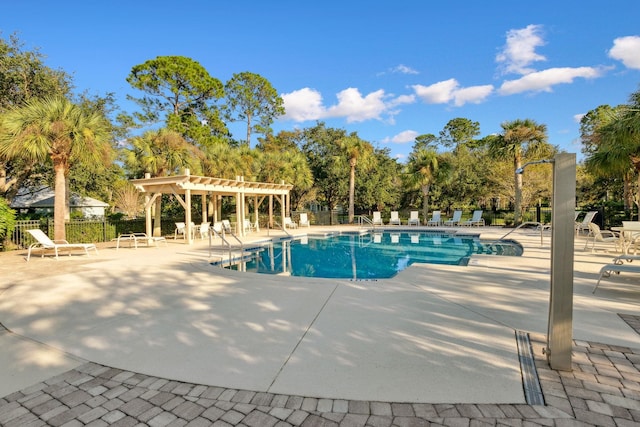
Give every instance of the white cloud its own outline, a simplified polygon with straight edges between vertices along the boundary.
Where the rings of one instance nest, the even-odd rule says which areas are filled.
[[[335,118],[344,117],[348,123],[359,122],[373,119],[381,121],[384,114],[392,118],[400,111],[392,109],[399,105],[415,103],[415,95],[403,95],[390,99],[382,89],[375,91],[363,96],[357,88],[347,88],[336,95],[338,100],[337,104],[329,107],[324,106],[322,96],[317,90],[307,88],[280,95],[283,99],[286,113],[283,119],[299,122],[329,118]]]
[[[414,90],[417,96],[422,99],[425,103],[434,104],[441,104],[450,102],[453,98],[453,94],[459,85],[456,79],[451,79],[432,84],[431,86],[415,85],[411,86]]]
[[[316,90],[308,88],[304,88],[287,94],[281,94],[284,104],[286,113],[284,119],[300,122],[308,120],[315,120],[320,119],[325,116],[326,112],[322,104],[322,95]]]
[[[573,116],[573,120],[577,123],[580,123],[582,118],[585,116],[585,113],[579,113],[581,114],[576,114]]]
[[[480,103],[486,99],[494,90],[492,85],[473,86],[462,89],[456,79],[450,79],[427,86],[421,85],[416,85],[412,86],[417,96],[426,103],[433,104],[443,104],[451,102],[456,106],[462,106],[467,103]]]
[[[402,64],[400,64],[392,69],[391,71],[392,73],[411,74],[419,74],[419,72],[409,67]]]
[[[454,98],[454,106],[461,106],[467,103],[471,103],[478,104],[484,101],[494,90],[493,85],[482,85],[480,86],[474,86],[457,90],[455,90],[453,94]]]
[[[573,68],[569,67],[564,67],[560,68],[552,68],[545,70],[528,74],[519,79],[506,81],[502,85],[499,90],[500,95],[510,95],[525,92],[551,92],[554,85],[565,83],[572,83],[575,78],[587,78],[587,79],[600,77],[604,72],[606,68],[582,67]]]
[[[613,47],[608,52],[609,57],[621,61],[627,68],[636,69],[640,69],[640,36],[626,36],[626,37],[615,38]]]
[[[345,117],[348,123],[365,121],[371,119],[379,119],[386,109],[383,90],[378,90],[363,97],[358,88],[349,88],[342,91],[337,94],[338,104],[327,109],[327,116],[332,117]]]
[[[411,142],[414,142],[416,137],[420,135],[418,132],[411,130],[406,130],[401,132],[390,138],[386,138],[383,142],[390,142],[399,144],[403,144]]]
[[[528,66],[537,61],[546,61],[545,57],[535,52],[536,48],[545,44],[544,40],[541,36],[542,26],[538,25],[529,25],[522,29],[513,29],[508,31],[506,37],[506,44],[503,49],[496,57],[496,61],[502,65],[504,74],[514,73],[523,75],[535,71]]]

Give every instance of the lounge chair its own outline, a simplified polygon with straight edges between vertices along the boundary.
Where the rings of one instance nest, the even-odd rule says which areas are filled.
[[[233,231],[231,227],[230,221],[225,219],[221,221],[222,228],[224,233],[234,234],[233,233]]]
[[[300,227],[310,227],[310,222],[309,222],[307,213],[300,213],[299,224]]]
[[[372,224],[375,225],[383,225],[383,222],[381,217],[381,213],[378,211],[374,211],[373,214]]]
[[[200,235],[200,238],[203,239],[209,236],[210,230],[210,222],[202,222],[198,228],[198,231]]]
[[[244,231],[247,232],[252,232],[256,231],[256,229],[255,225],[251,223],[250,219],[244,219]]]
[[[445,221],[442,225],[451,226],[455,226],[460,225],[460,223],[462,215],[462,210],[455,210],[453,215],[450,219]]]
[[[484,218],[482,217],[483,211],[484,210],[475,210],[471,219],[465,221],[460,225],[469,226],[484,226],[485,224]]]
[[[441,217],[441,211],[437,210],[432,212],[432,218],[428,220],[427,225],[430,226],[437,226],[441,225],[442,222]]]
[[[26,230],[35,238],[37,242],[30,245],[28,249],[27,261],[29,261],[31,253],[33,249],[42,249],[42,257],[44,257],[44,250],[54,250],[56,259],[58,259],[59,250],[69,250],[69,257],[71,254],[71,250],[78,249],[83,249],[88,256],[89,254],[89,249],[91,249],[98,253],[96,245],[92,243],[70,243],[65,240],[51,240],[41,229]]]
[[[411,226],[412,225],[420,226],[419,212],[417,211],[411,211],[410,213],[410,217],[407,224],[407,225]]]
[[[599,274],[599,278],[592,292],[595,293],[602,279],[606,277],[610,277],[613,272],[618,274],[622,272],[640,273],[640,264],[629,264],[634,260],[640,260],[640,256],[636,255],[621,255],[614,258],[613,263],[604,265],[601,269]],[[628,263],[624,263],[625,260]]]
[[[291,217],[285,217],[284,222],[284,226],[285,230],[287,228],[294,229],[298,228],[298,224],[293,221],[292,221]]]
[[[585,216],[581,222],[576,222],[575,227],[576,234],[580,234],[583,230],[584,231],[590,232],[589,225],[594,219],[598,212],[596,211],[588,211]]]
[[[389,225],[401,225],[401,221],[399,218],[399,216],[398,211],[391,211],[390,216]]]
[[[609,247],[612,243],[616,250],[616,251],[620,248],[622,252],[622,242],[619,234],[613,231],[607,230],[601,230],[597,224],[593,223],[588,223],[589,230],[590,230],[585,243],[584,249],[586,250],[590,241],[591,243],[591,248],[592,252],[595,251],[595,247],[596,243],[605,244]]]
[[[177,222],[175,223],[176,227],[174,231],[174,239],[177,240],[178,236],[180,236],[181,235],[184,239],[186,236],[186,224],[183,222]],[[195,223],[191,222],[191,230],[192,238],[195,238],[196,230]]]

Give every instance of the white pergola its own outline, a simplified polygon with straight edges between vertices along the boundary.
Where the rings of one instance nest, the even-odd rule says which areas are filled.
[[[186,169],[184,175],[151,178],[148,173],[144,179],[135,179],[130,181],[138,191],[145,193],[146,234],[151,236],[159,232],[154,233],[152,229],[151,207],[162,194],[171,194],[178,200],[185,210],[185,223],[186,227],[185,238],[189,244],[193,242],[191,226],[191,196],[200,194],[202,202],[202,217],[204,221],[210,218],[214,223],[221,220],[218,216],[218,204],[222,196],[236,197],[236,234],[241,236],[245,234],[244,222],[247,217],[246,199],[253,197],[254,203],[254,224],[258,226],[258,208],[265,199],[269,197],[269,224],[273,223],[273,204],[274,198],[281,203],[281,224],[283,224],[290,203],[289,196],[292,185],[271,183],[244,181],[243,177],[238,176],[236,180],[192,175]]]

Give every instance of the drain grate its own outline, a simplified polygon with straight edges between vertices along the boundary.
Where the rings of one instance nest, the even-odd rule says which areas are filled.
[[[526,402],[529,405],[545,405],[544,398],[537,373],[531,345],[528,332],[516,331],[516,338],[523,382],[523,386]]]

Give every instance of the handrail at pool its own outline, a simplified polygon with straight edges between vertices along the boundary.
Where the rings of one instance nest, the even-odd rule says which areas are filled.
[[[363,223],[364,225],[365,223],[375,228],[375,225],[371,219],[370,219],[366,216],[362,215],[358,215],[358,223],[360,227],[363,227]]]
[[[232,248],[231,244],[225,237],[225,233],[220,233],[214,229],[211,229],[216,236],[220,237],[223,244],[227,246],[228,250],[228,260],[230,266],[232,262]],[[240,248],[241,254],[244,253],[244,244],[235,234],[230,232],[229,234],[235,238],[240,244]],[[209,235],[209,257],[211,257],[211,247],[212,249],[211,232]],[[224,264],[221,260],[220,264],[221,266]]]
[[[490,243],[490,244],[494,244],[499,242],[505,239],[507,236],[521,228],[527,225],[535,225],[538,227],[536,228],[540,230],[540,245],[543,246],[543,238],[544,224],[543,224],[539,222],[531,221],[527,221],[529,222],[524,222],[504,235],[498,239]]]

